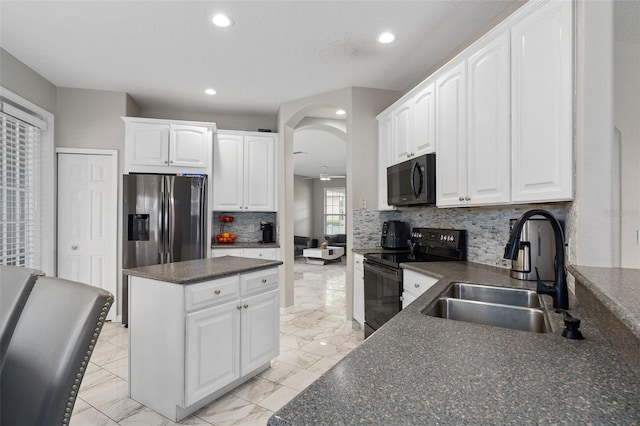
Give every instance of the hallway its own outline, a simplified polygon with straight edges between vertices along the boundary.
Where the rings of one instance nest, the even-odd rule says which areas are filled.
[[[295,260],[295,312],[281,317],[280,354],[272,363],[271,368],[185,419],[179,424],[200,425],[264,425],[269,417],[362,342],[364,337],[362,330],[351,330],[345,326],[345,291],[346,261],[324,265],[309,265],[303,257]],[[118,323],[106,323],[86,373],[74,408],[71,425],[170,425],[174,423],[128,397],[128,331]]]

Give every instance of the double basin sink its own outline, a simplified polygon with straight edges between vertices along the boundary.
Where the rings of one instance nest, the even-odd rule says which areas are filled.
[[[537,293],[531,290],[458,282],[452,282],[434,302],[421,312],[429,316],[488,325],[518,330],[540,333],[546,333],[550,331],[550,326],[540,299]]]

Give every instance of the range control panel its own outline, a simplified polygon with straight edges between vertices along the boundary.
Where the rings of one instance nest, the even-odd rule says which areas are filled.
[[[418,247],[437,248],[466,251],[466,231],[464,230],[433,228],[413,228],[411,235],[411,242]]]

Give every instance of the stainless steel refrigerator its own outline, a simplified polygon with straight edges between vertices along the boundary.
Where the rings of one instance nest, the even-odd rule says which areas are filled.
[[[207,176],[186,176],[143,174],[123,175],[123,269],[204,258],[206,254]],[[123,323],[128,325],[128,282],[123,276],[123,304],[122,309]]]

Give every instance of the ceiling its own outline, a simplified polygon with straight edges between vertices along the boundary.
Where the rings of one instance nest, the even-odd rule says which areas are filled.
[[[515,0],[329,1],[298,0],[280,1],[95,1],[21,1],[1,0],[0,5],[0,46],[58,87],[116,91],[129,93],[142,110],[264,115],[274,117],[281,103],[351,86],[403,91],[422,78],[427,71],[507,8]],[[344,175],[346,166],[346,145],[332,134],[315,130],[298,131],[294,149],[310,153],[296,156],[296,174],[317,176],[322,165],[329,167],[329,174]],[[211,25],[211,17],[220,11],[232,16],[235,25],[224,29]],[[385,45],[376,42],[381,31],[392,31],[397,37],[393,43]],[[319,111],[313,116],[330,117],[333,111]],[[212,96],[204,94],[206,88],[214,88],[218,93]],[[343,160],[339,169],[336,158],[341,155]]]

